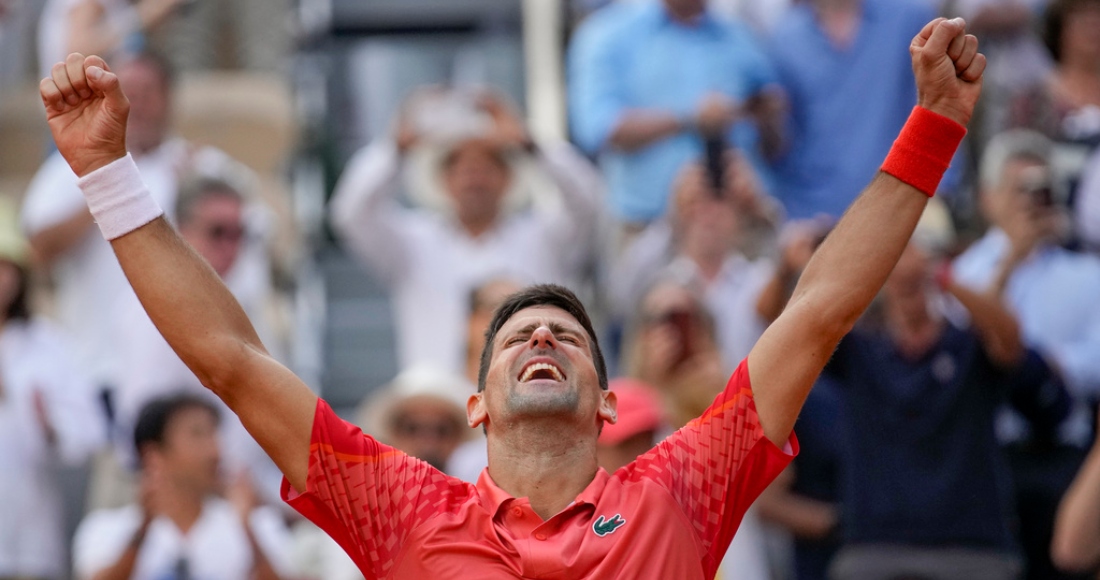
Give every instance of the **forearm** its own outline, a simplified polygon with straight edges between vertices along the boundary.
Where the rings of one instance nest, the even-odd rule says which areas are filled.
[[[684,119],[666,111],[636,109],[625,112],[619,123],[612,131],[608,139],[609,146],[620,151],[631,152],[641,149],[653,143],[681,133],[687,129]]]
[[[761,292],[757,299],[756,306],[757,315],[768,324],[777,319],[785,307],[798,278],[797,273],[780,264],[771,278]]]
[[[329,209],[330,221],[348,247],[385,277],[392,278],[404,265],[403,233],[396,227],[395,206],[402,157],[395,145],[387,140],[373,143],[356,154],[348,163],[337,184]]]
[[[1086,571],[1100,563],[1100,442],[1093,449],[1061,503],[1055,524],[1054,537],[1051,549],[1052,558],[1059,567],[1068,571]]]
[[[134,535],[124,551],[115,563],[108,567],[95,573],[90,580],[130,580],[133,573],[139,551],[144,539],[150,522],[146,519],[141,525]]]
[[[786,151],[785,128],[786,102],[780,89],[768,88],[750,99],[747,103],[747,108],[759,128],[761,150],[767,158],[773,160],[778,158]]]
[[[250,524],[249,518],[245,517],[243,522],[243,526],[248,540],[253,558],[253,580],[281,580],[281,578],[272,566],[270,562],[257,540]]]
[[[70,217],[52,226],[43,229],[30,236],[29,243],[41,261],[47,265],[52,263],[71,249],[85,237],[94,225],[91,215],[86,209],[81,209]]]
[[[1024,353],[1018,325],[1014,317],[1002,303],[999,298],[985,294],[980,294],[953,282],[949,282],[945,288],[970,312],[971,322],[982,342],[984,350],[994,363],[1004,368],[1010,368],[1019,363]]]
[[[817,314],[813,317],[818,331],[827,332],[834,346],[851,328],[879,291],[905,248],[929,198],[913,187],[881,171],[848,210],[808,263],[791,297],[790,304]]]
[[[809,539],[822,539],[833,533],[838,523],[838,510],[835,504],[817,500],[791,493],[785,490],[773,490],[769,488],[762,493],[757,502],[760,518],[783,527],[797,537]]]

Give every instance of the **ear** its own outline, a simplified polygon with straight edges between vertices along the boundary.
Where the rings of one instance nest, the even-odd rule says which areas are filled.
[[[602,397],[597,413],[597,417],[609,423],[614,424],[617,422],[617,395],[612,391],[608,390],[601,393]]]
[[[488,416],[483,399],[484,392],[480,392],[469,396],[467,403],[467,418],[469,427],[474,428],[488,421]]]

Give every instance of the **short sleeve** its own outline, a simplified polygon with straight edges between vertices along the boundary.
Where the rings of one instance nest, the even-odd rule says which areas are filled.
[[[101,510],[90,513],[78,526],[72,547],[74,573],[78,580],[89,580],[98,572],[115,563],[123,553],[140,525],[140,517],[134,508],[124,508],[120,510]]]
[[[701,416],[667,438],[628,467],[629,479],[649,479],[665,487],[693,524],[708,558],[704,565],[707,577],[713,577],[746,511],[759,495],[797,455],[798,445],[793,432],[785,450],[781,450],[765,437],[757,415],[750,384],[746,359],[737,367],[724,390]]]
[[[319,398],[312,430],[306,492],[298,495],[284,478],[282,486],[282,497],[288,504],[331,536],[349,555],[367,578],[386,577],[411,531],[434,515],[454,511],[474,493],[473,487],[362,433],[360,429],[340,419],[324,401]]]
[[[44,162],[30,183],[21,210],[21,221],[23,229],[28,235],[32,235],[57,224],[82,211],[86,211],[86,203],[77,184],[77,178],[60,154],[54,153]]]

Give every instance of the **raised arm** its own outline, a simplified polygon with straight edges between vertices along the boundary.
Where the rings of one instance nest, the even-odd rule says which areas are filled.
[[[962,136],[961,126],[968,122],[980,92],[985,57],[977,52],[977,39],[966,34],[964,21],[940,19],[930,22],[913,40],[910,48],[917,85],[919,106],[888,159],[890,173],[880,172],[848,210],[808,264],[786,308],[762,336],[747,359],[758,416],[766,436],[777,445],[784,445],[813,383],[829,359],[840,339],[850,330],[882,286],[906,246],[930,195]]]
[[[1071,572],[1084,572],[1095,568],[1100,562],[1100,435],[1069,489],[1064,496],[1058,511],[1051,550],[1052,559],[1060,569]],[[1097,422],[1097,432],[1100,433],[1100,421]]]
[[[268,355],[240,306],[212,269],[168,225],[141,182],[135,166],[126,156],[125,133],[129,104],[115,76],[100,57],[71,54],[64,63],[57,64],[39,86],[50,128],[59,150],[79,178],[93,215],[108,238],[132,287],[161,334],[202,383],[221,397],[299,491],[305,490],[311,430],[317,397],[292,373]]]

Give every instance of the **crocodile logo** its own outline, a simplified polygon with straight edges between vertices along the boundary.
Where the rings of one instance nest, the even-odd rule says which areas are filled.
[[[593,523],[593,530],[598,536],[603,537],[613,532],[626,523],[626,520],[622,518],[620,514],[617,514],[605,521],[605,516],[601,516]]]

